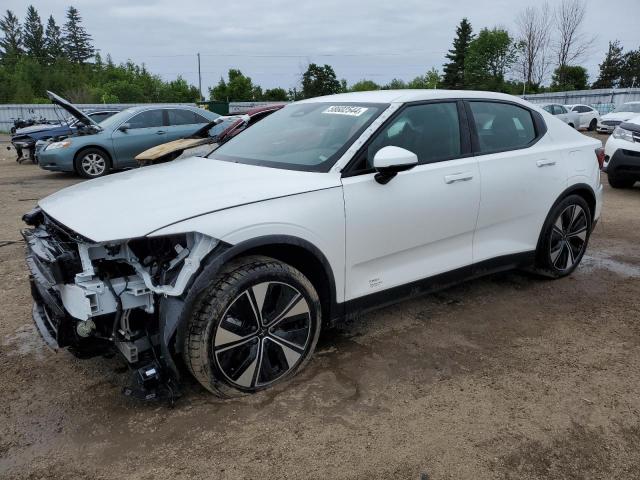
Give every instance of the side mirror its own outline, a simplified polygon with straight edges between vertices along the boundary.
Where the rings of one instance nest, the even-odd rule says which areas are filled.
[[[129,129],[130,129],[130,124],[128,123],[122,123],[118,128],[118,130],[124,133]]]
[[[380,184],[387,184],[390,180],[396,176],[398,172],[409,170],[418,164],[418,159],[416,154],[406,149],[394,146],[387,146],[379,150],[374,157],[374,167],[377,172],[374,178]]]

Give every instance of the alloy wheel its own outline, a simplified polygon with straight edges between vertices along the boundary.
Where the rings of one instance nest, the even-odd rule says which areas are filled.
[[[102,175],[106,169],[106,162],[104,158],[100,155],[96,153],[89,153],[82,158],[81,165],[82,170],[89,176],[93,177]]]
[[[242,390],[252,390],[265,387],[282,378],[296,367],[305,357],[312,338],[312,325],[311,310],[306,298],[293,286],[279,281],[268,281],[253,285],[238,295],[226,310],[213,335],[213,354],[217,367],[233,386]]]
[[[553,225],[550,238],[550,258],[552,266],[560,271],[565,271],[571,269],[581,257],[586,245],[589,223],[587,213],[581,206],[574,204],[566,207],[560,214]]]

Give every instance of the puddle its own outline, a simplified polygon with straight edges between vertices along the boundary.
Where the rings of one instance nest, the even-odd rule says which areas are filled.
[[[584,255],[580,267],[583,272],[592,272],[596,270],[606,270],[624,277],[640,278],[640,265],[621,261],[613,258],[613,257],[603,252],[596,252],[592,255]]]

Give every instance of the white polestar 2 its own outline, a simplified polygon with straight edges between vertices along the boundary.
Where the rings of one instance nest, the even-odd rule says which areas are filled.
[[[56,348],[66,347],[85,358],[115,349],[132,365],[137,381],[124,392],[145,399],[177,394],[184,369],[175,365],[178,358],[205,388],[223,397],[252,393],[290,378],[307,364],[314,351],[321,329],[358,313],[432,291],[463,280],[507,269],[525,268],[556,279],[570,274],[580,263],[601,210],[600,142],[582,135],[542,109],[516,97],[490,92],[431,90],[404,90],[351,93],[310,99],[290,104],[208,154],[107,176],[66,188],[44,199],[23,218],[30,227],[24,230],[34,303],[33,318],[44,339]]]

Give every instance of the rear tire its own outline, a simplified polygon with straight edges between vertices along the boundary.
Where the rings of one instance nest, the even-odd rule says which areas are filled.
[[[635,184],[636,180],[635,178],[623,177],[612,172],[607,174],[607,178],[608,182],[612,188],[622,189],[627,188],[631,188]]]
[[[575,127],[573,123],[571,123],[567,124],[572,128],[576,129],[575,128]]]
[[[187,326],[183,351],[185,363],[193,375],[207,389],[220,397],[233,397],[257,392],[292,377],[307,364],[316,346],[321,326],[321,311],[319,298],[313,285],[301,272],[287,264],[268,257],[252,256],[233,261],[225,268],[197,300]]]
[[[591,231],[592,217],[590,209],[586,201],[580,195],[569,195],[556,204],[550,212],[544,224],[536,252],[536,272],[552,278],[560,278],[571,274],[579,264],[586,250]]]
[[[81,177],[90,179],[93,178],[97,178],[106,175],[111,169],[111,161],[108,154],[103,150],[96,148],[87,148],[78,152],[74,161],[74,166],[75,170]]]

